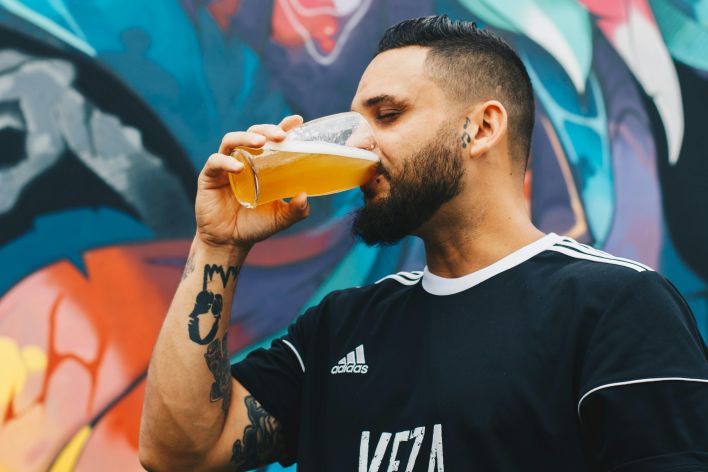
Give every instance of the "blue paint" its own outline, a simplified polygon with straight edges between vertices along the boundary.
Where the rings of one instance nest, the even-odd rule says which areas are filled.
[[[585,210],[587,222],[595,244],[602,248],[608,236],[614,216],[614,180],[608,136],[607,117],[601,88],[594,73],[590,74],[585,94],[579,95],[561,69],[548,54],[536,47],[523,42],[524,48],[520,53],[526,65],[540,103],[555,129],[571,168]]]
[[[700,331],[707,344],[708,342],[708,284],[689,268],[678,253],[675,248],[669,232],[664,224],[664,234],[662,238],[664,242],[660,256],[660,272],[670,280],[682,294],[686,299],[694,314]]]
[[[80,209],[47,215],[37,218],[33,228],[20,238],[0,247],[0,259],[3,269],[0,273],[0,296],[4,293],[22,278],[47,265],[62,259],[69,259],[80,271],[85,272],[82,253],[90,249],[114,244],[149,240],[155,237],[152,231],[129,216],[108,208]]]
[[[203,6],[197,6],[192,19],[187,15],[180,2],[123,2],[116,0],[89,1],[67,0],[55,7],[48,1],[32,0],[30,9],[23,7],[45,22],[38,27],[57,24],[64,30],[70,27],[65,18],[70,19],[101,62],[115,73],[156,111],[191,158],[195,168],[201,168],[207,157],[217,148],[223,134],[228,131],[246,128],[255,122],[276,122],[291,111],[281,92],[273,87],[269,73],[261,64],[260,58],[244,43],[230,36],[225,37]]]
[[[266,472],[285,472],[283,471],[293,472],[297,470],[296,464],[293,465],[286,468],[276,463],[271,465],[266,468]]]
[[[96,52],[82,37],[78,37],[75,33],[70,30],[71,26],[67,24],[62,16],[57,14],[49,8],[45,8],[46,11],[50,11],[52,14],[46,16],[39,13],[28,5],[36,2],[35,9],[46,2],[40,1],[33,2],[29,1],[23,3],[16,0],[0,0],[0,5],[13,14],[58,38],[70,46],[80,51],[89,56],[95,56]]]

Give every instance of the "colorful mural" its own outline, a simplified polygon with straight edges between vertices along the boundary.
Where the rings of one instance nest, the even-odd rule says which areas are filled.
[[[0,0],[0,451],[0,471],[141,470],[137,457],[137,436],[145,373],[151,349],[182,269],[194,229],[192,207],[197,173],[224,133],[298,112],[307,119],[347,109],[357,83],[384,29],[404,18],[439,13],[476,21],[501,33],[520,52],[535,85],[538,113],[527,188],[533,219],[542,230],[564,233],[608,251],[649,264],[670,277],[692,305],[703,336],[708,334],[708,155],[702,137],[708,93],[708,0],[192,0],[153,2],[46,0]],[[411,238],[392,248],[368,248],[352,240],[348,230],[349,213],[361,202],[357,191],[312,200],[312,218],[255,248],[243,272],[231,318],[230,349],[234,360],[280,333],[297,314],[333,289],[371,282],[393,271],[420,269],[424,261],[421,243]]]

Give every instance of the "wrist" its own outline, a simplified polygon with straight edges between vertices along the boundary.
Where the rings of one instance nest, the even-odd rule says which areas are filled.
[[[198,233],[193,240],[192,251],[195,251],[206,256],[229,260],[239,264],[243,262],[251,248],[252,244],[218,243],[202,238]]]

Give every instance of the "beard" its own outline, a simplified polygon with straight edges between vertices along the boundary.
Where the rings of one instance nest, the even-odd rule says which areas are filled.
[[[411,234],[431,218],[443,204],[449,201],[461,192],[464,169],[462,163],[462,152],[453,143],[457,142],[455,132],[449,131],[441,134],[424,148],[404,161],[402,171],[394,177],[384,169],[380,178],[386,178],[390,185],[389,195],[376,201],[369,201],[355,213],[352,225],[352,233],[369,246],[377,245],[382,246],[395,244],[406,236]]]

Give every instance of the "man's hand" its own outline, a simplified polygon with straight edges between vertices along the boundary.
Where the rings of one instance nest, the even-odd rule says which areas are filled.
[[[199,176],[195,208],[197,228],[197,237],[207,244],[214,246],[235,246],[247,249],[253,245],[305,218],[310,213],[306,194],[300,193],[288,202],[276,201],[265,204],[253,209],[248,209],[239,204],[231,190],[227,172],[238,173],[243,171],[243,165],[230,155],[235,148],[240,147],[261,148],[267,140],[279,142],[285,139],[287,131],[302,124],[302,117],[294,114],[283,119],[279,125],[264,124],[251,126],[246,132],[231,132],[224,136],[218,153],[213,154],[207,161]]]
[[[277,201],[250,209],[241,206],[232,194],[227,173],[243,171],[243,165],[229,154],[238,146],[257,148],[269,141],[283,141],[286,131],[302,124],[301,116],[289,116],[278,125],[255,125],[245,132],[228,133],[224,138],[218,153],[210,157],[200,174],[195,208],[197,229],[185,270],[162,327],[149,365],[140,434],[140,460],[144,467],[153,470],[245,470],[269,463],[282,456],[284,440],[280,426],[230,374],[227,344],[231,301],[240,269],[252,245],[306,217],[309,212],[305,193],[298,195],[288,203]]]

